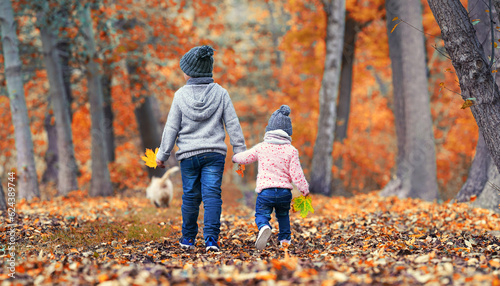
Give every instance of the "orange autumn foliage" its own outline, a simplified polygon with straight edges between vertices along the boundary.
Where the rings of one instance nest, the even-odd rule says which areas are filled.
[[[107,1],[92,13],[95,27],[103,27],[108,21],[136,19],[137,23],[129,28],[116,28],[112,30],[96,29],[97,42],[102,59],[101,66],[111,69],[111,92],[114,120],[112,125],[116,142],[116,161],[109,164],[111,178],[118,190],[142,188],[148,184],[147,171],[137,155],[143,152],[134,110],[145,96],[153,96],[157,99],[161,122],[165,122],[174,92],[185,83],[178,65],[179,58],[194,45],[209,44],[215,48],[214,79],[229,91],[240,119],[248,148],[261,141],[269,115],[284,102],[292,108],[292,121],[294,128],[293,144],[299,149],[304,170],[309,175],[317,127],[319,99],[325,54],[325,33],[326,17],[319,1],[256,1],[244,8],[244,16],[234,17],[235,9],[230,1],[201,1],[118,0]],[[335,142],[332,157],[343,159],[343,169],[332,168],[333,175],[341,179],[347,189],[353,192],[364,192],[379,189],[387,183],[395,167],[396,141],[392,105],[391,74],[384,5],[384,0],[347,0],[347,16],[363,24],[356,41],[356,56],[354,64],[351,105],[347,139],[343,143]],[[446,199],[454,195],[466,179],[477,139],[477,126],[469,110],[459,109],[463,102],[459,95],[441,87],[439,83],[456,92],[460,91],[451,63],[434,48],[444,50],[442,41],[431,35],[439,35],[440,31],[426,2],[422,1],[424,9],[423,18],[429,73],[429,89],[436,142],[438,179],[442,197]],[[79,182],[82,189],[90,182],[91,127],[86,82],[76,71],[72,76],[73,112],[72,130],[76,157],[80,173]],[[44,69],[33,72],[25,85],[26,97],[33,135],[38,175],[43,173],[45,164],[43,157],[47,148],[47,140],[42,121],[49,109],[47,104],[48,80]],[[3,95],[0,99],[0,122],[9,127],[0,131],[3,140],[0,144],[0,165],[10,167],[15,165],[14,135],[8,100]],[[25,34],[30,24],[30,17],[19,16],[19,37],[23,44],[37,46],[36,41]],[[141,64],[138,74],[129,75],[125,60],[138,60]],[[244,183],[255,179],[256,166],[250,164],[245,172]],[[225,169],[235,176],[229,148]],[[30,64],[42,55],[24,55],[23,64]],[[64,29],[70,37],[77,37],[78,27],[72,26]],[[12,2],[18,12],[27,1],[23,0]],[[3,58],[0,54],[0,72],[3,72]],[[138,78],[132,86],[129,82],[132,76]]]
[[[354,67],[350,117],[347,141],[335,144],[333,155],[335,158],[342,157],[344,164],[342,170],[333,169],[334,174],[343,180],[345,186],[352,191],[380,189],[389,181],[391,172],[394,167],[396,144],[393,115],[391,110],[392,100],[390,85],[391,77],[390,62],[388,54],[387,31],[385,19],[384,1],[374,0],[365,1],[346,1],[347,14],[357,21],[367,25],[359,32],[356,44],[356,57]],[[470,112],[463,112],[458,105],[453,106],[451,102],[461,102],[460,97],[451,93],[438,92],[436,78],[445,78],[447,84],[459,89],[454,74],[443,72],[452,65],[447,59],[439,55],[431,46],[435,40],[432,34],[439,34],[439,29],[428,7],[426,1],[422,1],[424,5],[424,28],[426,33],[428,54],[432,56],[429,64],[432,68],[430,80],[431,106],[434,122],[436,138],[443,138],[437,141],[438,178],[442,197],[447,200],[457,192],[463,182],[472,158],[477,136],[477,127]],[[317,100],[322,73],[324,46],[324,15],[317,2],[313,5],[305,1],[289,1],[286,5],[291,14],[290,27],[282,42],[281,47],[285,54],[285,65],[276,74],[280,77],[281,91],[288,95],[287,102],[298,102],[298,108],[302,107],[311,110],[317,110],[314,105]],[[305,151],[302,155],[308,157],[311,153],[317,115],[312,112],[306,118],[294,123],[294,129],[308,130],[308,133],[300,134],[300,141],[306,143],[299,147]],[[312,77],[317,86],[308,85],[307,79]],[[447,136],[445,141],[440,132],[444,127]],[[279,100],[279,96],[273,96],[269,101]],[[307,168],[309,158],[303,160]],[[442,41],[438,46],[443,49]],[[284,74],[290,69],[290,74]],[[389,91],[384,95],[383,90]]]

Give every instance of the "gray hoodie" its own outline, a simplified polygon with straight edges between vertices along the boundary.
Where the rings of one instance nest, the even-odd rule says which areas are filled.
[[[185,159],[198,154],[209,152],[215,152],[226,155],[227,147],[225,140],[226,133],[224,128],[224,124],[230,138],[230,143],[233,147],[234,154],[247,150],[240,123],[231,100],[227,91],[215,82],[209,84],[200,84],[186,85],[182,87],[175,93],[163,133],[160,147],[157,155],[157,159],[163,161],[168,160],[172,149],[176,143],[179,149],[176,153],[176,157],[178,161]]]

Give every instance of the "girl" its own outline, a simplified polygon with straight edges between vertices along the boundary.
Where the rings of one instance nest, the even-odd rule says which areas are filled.
[[[258,250],[262,250],[266,245],[271,233],[271,226],[269,222],[271,218],[271,214],[275,209],[275,214],[279,224],[279,231],[278,238],[281,246],[291,243],[291,236],[289,214],[290,205],[292,198],[291,190],[293,189],[292,182],[296,185],[299,191],[305,196],[309,194],[309,187],[300,164],[299,158],[299,154],[296,148],[291,145],[292,125],[289,115],[291,111],[290,107],[286,105],[282,105],[279,109],[274,112],[269,119],[264,138],[264,142],[258,144],[251,149],[234,155],[232,161],[239,164],[249,164],[258,160],[258,172],[256,184],[257,200],[256,199],[255,221],[259,229],[259,233],[255,245]]]

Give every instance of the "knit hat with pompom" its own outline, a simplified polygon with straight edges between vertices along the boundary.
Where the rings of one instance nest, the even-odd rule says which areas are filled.
[[[289,116],[289,115],[291,111],[290,107],[286,105],[282,105],[281,107],[272,114],[268,122],[268,124],[266,128],[266,132],[279,129],[283,130],[290,136],[291,136],[293,131],[292,126],[291,120]]]
[[[213,58],[214,50],[212,47],[205,45],[202,46],[194,47],[181,58],[180,63],[180,67],[182,71],[186,74],[191,77],[212,77],[213,65]]]

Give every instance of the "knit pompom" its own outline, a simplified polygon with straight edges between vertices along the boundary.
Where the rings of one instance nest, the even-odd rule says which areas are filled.
[[[280,107],[280,111],[279,109],[280,113],[281,113],[286,116],[288,116],[290,114],[291,110],[289,106],[287,105],[283,105]]]
[[[205,58],[213,56],[214,52],[213,48],[209,46],[205,45],[199,48],[196,54],[197,58]]]

